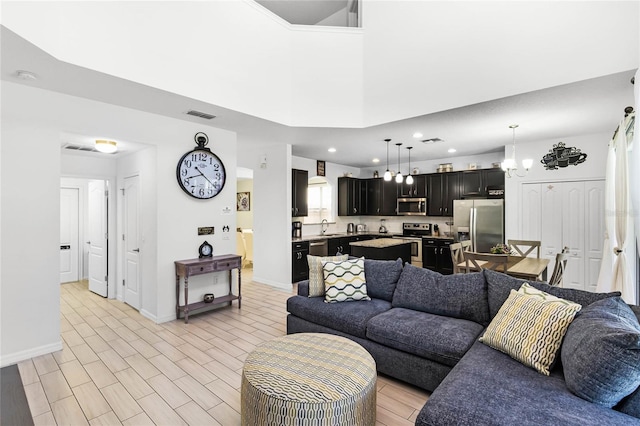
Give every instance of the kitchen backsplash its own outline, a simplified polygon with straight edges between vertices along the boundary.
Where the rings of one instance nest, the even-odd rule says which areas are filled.
[[[389,234],[402,234],[402,223],[429,223],[438,225],[441,237],[446,232],[450,232],[450,228],[445,222],[453,220],[449,217],[411,216],[406,216],[388,217],[385,218],[385,225]],[[381,217],[367,216],[354,216],[350,217],[338,217],[335,223],[330,223],[326,232],[327,234],[342,233],[346,233],[348,223],[361,224],[365,224],[368,232],[377,232],[381,224]],[[317,235],[321,234],[321,226],[313,224],[305,224],[302,228],[302,237]]]

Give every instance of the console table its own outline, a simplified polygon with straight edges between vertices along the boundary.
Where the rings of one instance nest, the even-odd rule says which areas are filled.
[[[231,304],[233,300],[238,300],[238,307],[240,310],[241,304],[241,256],[233,254],[226,254],[204,258],[200,258],[177,261],[175,261],[176,285],[176,318],[179,319],[181,312],[184,313],[185,323],[188,323],[189,312],[207,307],[211,308],[222,303],[227,303]],[[216,296],[212,302],[208,303],[201,301],[193,303],[188,303],[188,293],[189,289],[188,282],[190,276],[212,273],[222,271],[229,271],[229,294],[222,296]],[[232,270],[237,268],[238,274],[238,294],[234,295],[232,289]],[[180,283],[181,276],[184,281],[184,293],[185,305],[181,306],[179,303]]]

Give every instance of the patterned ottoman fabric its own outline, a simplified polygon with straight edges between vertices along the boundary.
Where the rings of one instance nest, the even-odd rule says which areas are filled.
[[[342,337],[318,333],[300,333],[277,338],[259,345],[246,359],[242,374],[241,407],[242,425],[325,425],[329,426],[346,425],[374,425],[376,420],[376,365],[372,357],[364,348],[352,341]]]

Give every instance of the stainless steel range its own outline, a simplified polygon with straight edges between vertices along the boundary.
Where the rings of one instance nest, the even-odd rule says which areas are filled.
[[[411,243],[411,265],[418,267],[423,267],[422,256],[422,236],[431,236],[432,232],[432,225],[429,223],[403,223],[403,232],[401,236],[394,236],[394,238],[399,238]]]

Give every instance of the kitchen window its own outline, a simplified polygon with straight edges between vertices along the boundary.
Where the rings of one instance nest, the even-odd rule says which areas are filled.
[[[332,200],[332,186],[324,179],[317,179],[317,177],[309,179],[308,192],[307,190],[308,214],[303,220],[305,224],[316,224],[320,223],[325,219],[329,222],[334,222]]]

